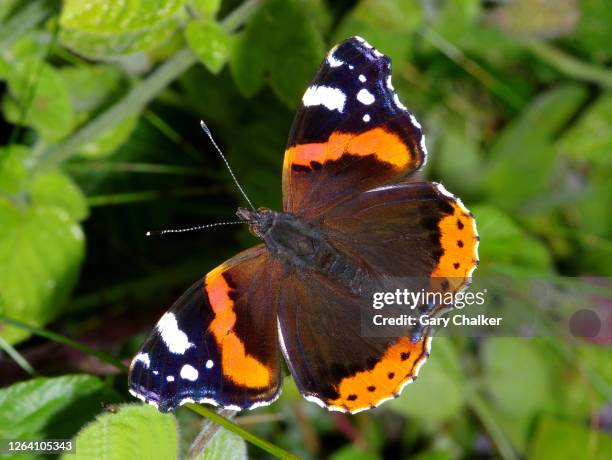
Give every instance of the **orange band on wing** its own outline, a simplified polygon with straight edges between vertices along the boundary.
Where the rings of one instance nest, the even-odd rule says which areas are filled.
[[[215,316],[208,328],[214,336],[222,355],[222,370],[223,374],[237,384],[251,388],[262,388],[271,385],[271,370],[253,357],[247,354],[243,343],[233,330],[236,320],[236,315],[233,308],[234,302],[230,296],[233,289],[223,276],[226,268],[223,264],[209,273],[205,279],[205,289]]]
[[[358,372],[351,376],[343,378],[336,388],[339,398],[325,402],[331,406],[350,411],[355,412],[373,407],[392,397],[398,396],[404,386],[416,378],[419,368],[428,358],[431,338],[426,336],[416,343],[405,337],[401,338],[390,347],[375,366],[371,369]]]
[[[409,150],[397,135],[378,127],[359,134],[351,134],[336,132],[332,133],[327,142],[302,144],[291,147],[285,152],[285,168],[292,165],[311,166],[311,162],[316,162],[322,164],[326,161],[338,160],[345,154],[364,156],[374,154],[379,160],[393,165],[399,168],[404,168],[411,162],[411,156]]]
[[[479,238],[476,232],[475,219],[458,199],[451,203],[454,212],[441,219],[438,225],[441,237],[440,242],[443,253],[431,275],[433,284],[435,279],[443,278],[448,280],[448,285],[445,290],[457,292],[466,286],[473,271],[478,264],[477,250]],[[441,284],[439,279],[436,283]]]

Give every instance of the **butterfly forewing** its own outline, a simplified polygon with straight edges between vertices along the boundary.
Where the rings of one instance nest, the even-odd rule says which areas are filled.
[[[213,270],[189,289],[160,320],[131,364],[129,380],[130,392],[165,411],[187,402],[205,402],[233,409],[242,409],[269,403],[278,395],[281,380],[277,331],[274,319],[276,315],[276,302],[271,285],[271,262],[262,244],[240,254]]]

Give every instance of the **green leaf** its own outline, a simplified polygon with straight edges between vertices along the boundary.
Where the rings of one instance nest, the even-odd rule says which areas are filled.
[[[120,124],[113,127],[96,138],[90,140],[81,147],[80,151],[80,155],[87,158],[102,158],[114,153],[116,150],[128,140],[138,124],[139,117],[129,117]]]
[[[459,414],[464,406],[464,398],[461,377],[457,375],[459,371],[458,359],[447,338],[436,338],[432,343],[432,353],[430,358],[420,370],[418,378],[415,382],[408,385],[403,391],[400,397],[389,402],[388,407],[402,414],[420,421],[427,427],[431,429]]]
[[[574,422],[544,418],[538,425],[530,453],[528,457],[532,460],[572,460],[577,459],[606,460],[612,458],[612,437],[606,433]]]
[[[84,428],[76,438],[76,452],[72,454],[65,454],[61,459],[70,460],[86,459],[91,460],[105,460],[109,459],[118,460],[139,459],[143,460],[174,459],[178,456],[177,425],[174,416],[170,414],[163,414],[151,406],[145,405],[122,405],[116,413],[105,414],[96,418],[94,422]]]
[[[531,415],[544,408],[550,402],[553,387],[549,367],[536,347],[525,339],[517,338],[488,338],[484,343],[482,354],[484,373],[484,382],[488,391],[494,399],[497,405],[509,414],[524,415]]]
[[[471,208],[476,219],[480,238],[479,255],[482,267],[499,265],[527,269],[532,272],[545,273],[550,272],[552,263],[548,250],[537,240],[527,234],[507,215],[493,206],[480,205]]]
[[[3,0],[0,4],[0,21],[2,21],[10,15],[15,7],[19,2],[21,0]]]
[[[14,64],[14,69],[8,81],[9,93],[4,99],[3,110],[8,120],[15,124],[23,124],[37,129],[44,138],[51,141],[55,141],[60,139],[70,132],[74,124],[74,114],[70,102],[70,98],[66,87],[57,70],[50,65],[35,58],[31,58]]]
[[[192,0],[192,4],[196,11],[202,15],[206,18],[211,18],[215,16],[219,10],[222,2],[222,0]]]
[[[247,450],[245,441],[240,437],[233,433],[223,428],[220,428],[206,445],[201,454],[196,457],[197,460],[247,460]]]
[[[212,73],[217,74],[223,67],[227,60],[229,52],[229,36],[225,29],[217,23],[213,21],[192,21],[186,26],[185,35],[188,43],[194,53],[198,58]]]
[[[322,59],[325,51],[321,34],[308,14],[308,10],[304,5],[309,3],[296,0],[270,0],[263,5],[251,19],[244,32],[239,35],[233,45],[230,60],[230,68],[237,87],[246,96],[252,96],[262,88],[267,78],[271,87],[279,98],[290,107],[296,107],[308,83]]]
[[[583,50],[598,61],[604,63],[612,57],[612,50],[610,46],[612,39],[612,31],[609,26],[612,22],[612,11],[605,0],[582,0],[580,3],[580,16],[576,32],[574,36],[575,41],[580,45]]]
[[[26,160],[29,154],[29,149],[25,146],[15,144],[7,147],[0,148],[0,193],[15,194],[23,190],[28,174],[26,166]]]
[[[575,123],[573,123],[569,129],[563,136],[557,145],[557,149],[560,153],[572,158],[579,160],[584,160],[612,164],[610,153],[612,152],[612,130],[609,129],[612,124],[612,90],[602,94]]]
[[[490,152],[490,163],[485,170],[483,182],[488,199],[504,209],[514,210],[532,199],[547,194],[553,186],[552,173],[556,158],[556,153],[553,147],[552,139],[576,111],[587,95],[585,88],[577,85],[567,85],[558,87],[540,96],[515,120],[498,136]]]
[[[340,42],[353,35],[361,36],[382,52],[388,55],[398,64],[404,63],[414,41],[413,34],[421,23],[423,18],[420,2],[416,0],[399,1],[395,0],[362,0],[357,5],[344,19],[334,34],[334,42]]]
[[[84,236],[80,227],[65,210],[54,206],[46,206],[18,207],[8,201],[0,199],[0,290],[0,311],[7,316],[17,318],[36,326],[43,325],[58,315],[76,281],[84,254]],[[25,339],[29,334],[23,330],[0,324],[0,333],[10,344]]]
[[[96,110],[106,103],[112,94],[119,91],[122,77],[121,72],[114,67],[103,65],[80,65],[78,66],[67,66],[59,69],[60,74],[64,81],[68,89],[73,110],[80,115],[87,115]]]
[[[61,31],[60,40],[65,46],[78,53],[93,59],[101,59],[126,55],[148,50],[160,45],[170,38],[177,28],[179,14],[185,0],[118,0],[111,2],[104,0],[90,0],[86,2],[79,0],[66,0],[60,18]]]
[[[101,402],[113,402],[117,400],[117,396],[111,391],[107,389],[97,377],[81,375],[69,375],[53,378],[36,378],[7,387],[0,390],[0,438],[4,439],[27,438],[45,438],[51,435],[63,437],[70,437],[75,433],[79,426],[101,409]]]
[[[79,188],[70,177],[59,172],[51,172],[37,175],[33,180],[29,188],[31,199],[33,204],[40,207],[53,206],[63,209],[74,221],[81,221],[87,218],[89,212],[85,196]]]

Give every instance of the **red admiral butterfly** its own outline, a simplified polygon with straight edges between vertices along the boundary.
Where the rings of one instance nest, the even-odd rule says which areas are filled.
[[[309,400],[329,409],[353,413],[376,406],[400,393],[403,387],[415,379],[429,352],[431,339],[427,331],[413,331],[400,338],[363,337],[359,310],[372,304],[371,292],[381,291],[392,280],[414,276],[429,280],[433,290],[457,292],[468,286],[477,263],[478,236],[473,216],[458,199],[436,183],[420,181],[418,173],[427,159],[422,127],[399,100],[391,83],[391,61],[360,37],[353,37],[331,49],[304,95],[291,130],[283,168],[283,211],[238,209],[238,216],[249,223],[253,233],[265,241],[225,262],[194,284],[163,316],[132,362],[129,378],[130,393],[164,411],[188,402],[209,403],[231,409],[250,409],[271,403],[279,396],[281,385],[281,350],[300,392]]]

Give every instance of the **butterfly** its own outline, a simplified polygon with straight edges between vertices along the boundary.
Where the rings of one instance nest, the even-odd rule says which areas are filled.
[[[284,158],[282,178],[283,212],[239,208],[238,215],[263,242],[229,259],[196,282],[163,315],[130,365],[129,388],[132,394],[165,412],[187,402],[207,403],[233,410],[250,409],[269,404],[279,397],[282,382],[281,353],[303,397],[328,409],[352,413],[371,408],[399,395],[405,385],[415,380],[420,367],[428,359],[432,335],[427,330],[411,329],[401,336],[378,337],[362,335],[360,310],[371,308],[372,293],[396,286],[403,279],[425,279],[433,291],[459,292],[468,286],[478,262],[478,240],[475,219],[458,198],[446,191],[441,184],[423,181],[419,173],[426,161],[425,137],[417,120],[400,102],[391,81],[391,60],[360,37],[352,37],[334,47],[327,55],[303,97],[292,126]],[[427,305],[432,315],[441,307]]]

